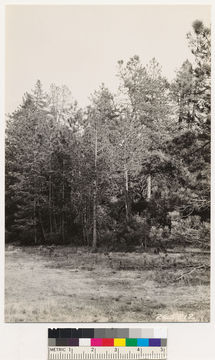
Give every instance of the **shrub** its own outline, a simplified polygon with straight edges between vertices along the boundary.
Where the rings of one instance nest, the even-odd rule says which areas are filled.
[[[152,226],[149,233],[149,237],[150,245],[151,247],[155,247],[166,248],[168,244],[169,247],[170,246],[169,241],[170,243],[170,230],[168,226],[160,227]]]
[[[117,247],[121,248],[126,251],[130,251],[136,247],[144,244],[148,242],[149,228],[149,227],[145,219],[140,217],[141,216],[134,216],[130,218],[129,222],[124,222],[119,224],[116,230],[115,229],[117,243]]]
[[[179,218],[179,217],[173,222],[172,227],[171,237],[173,242],[177,244],[181,244],[184,245],[186,244],[199,247],[205,248],[209,248],[210,246],[210,224],[206,222],[201,221],[200,217],[198,216],[190,216],[186,218]]]

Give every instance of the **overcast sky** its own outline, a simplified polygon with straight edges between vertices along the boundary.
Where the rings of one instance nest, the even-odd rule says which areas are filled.
[[[126,60],[137,53],[145,65],[154,56],[162,66],[164,75],[169,79],[174,78],[175,70],[181,66],[182,62],[191,56],[186,37],[186,33],[191,30],[191,24],[196,19],[201,19],[207,26],[210,22],[210,7],[199,5],[174,5],[170,6],[162,5],[104,6],[85,6],[52,6],[7,6],[6,15],[6,112],[12,112],[20,103],[24,92],[31,90],[38,78],[42,81],[45,90],[52,83],[59,85],[67,85],[70,89],[74,98],[83,106],[87,104],[89,95],[103,82],[113,91],[117,88],[117,61],[121,59]]]

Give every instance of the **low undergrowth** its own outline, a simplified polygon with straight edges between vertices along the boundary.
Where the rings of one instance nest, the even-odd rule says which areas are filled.
[[[178,249],[177,253],[170,252],[157,254],[152,253],[92,252],[86,247],[77,248],[61,246],[47,247],[42,246],[34,247],[26,247],[6,246],[6,297],[5,319],[9,322],[41,321],[74,322],[87,321],[91,322],[124,321],[140,322],[161,321],[209,321],[210,289],[209,254],[193,249],[191,254],[189,249]]]

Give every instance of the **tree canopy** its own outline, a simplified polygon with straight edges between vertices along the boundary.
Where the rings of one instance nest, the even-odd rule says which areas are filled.
[[[101,246],[115,249],[136,246],[144,247],[157,246],[161,247],[174,246],[179,243],[186,243],[193,246],[209,247],[210,199],[210,123],[211,115],[210,30],[201,21],[194,21],[192,30],[187,36],[189,46],[194,58],[194,63],[185,60],[171,84],[162,74],[162,69],[156,59],[152,59],[149,64],[144,66],[136,54],[126,62],[119,60],[118,67],[119,90],[117,94],[112,94],[103,83],[92,95],[90,105],[82,110],[71,97],[70,90],[65,86],[60,87],[52,83],[49,90],[45,92],[39,79],[32,91],[24,94],[21,105],[7,118],[6,136],[6,241],[18,241],[22,244],[58,244],[69,243],[96,247]]]

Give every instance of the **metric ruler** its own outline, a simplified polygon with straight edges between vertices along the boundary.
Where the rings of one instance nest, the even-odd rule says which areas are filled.
[[[167,359],[166,347],[134,347],[130,348],[126,347],[83,347],[71,347],[67,346],[67,347],[60,346],[58,347],[48,347],[48,360],[95,360],[136,360],[149,359],[153,360],[160,359]]]

